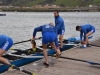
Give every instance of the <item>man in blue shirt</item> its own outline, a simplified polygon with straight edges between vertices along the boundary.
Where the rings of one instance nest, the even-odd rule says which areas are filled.
[[[95,27],[93,25],[87,24],[85,24],[81,26],[76,26],[76,30],[79,31],[80,31],[80,40],[81,38],[80,42],[85,45],[81,46],[81,48],[87,48],[85,47],[89,45],[88,36],[89,36],[95,32]],[[82,41],[83,33],[84,35],[84,41]]]
[[[48,43],[52,43],[51,44],[54,48],[59,56],[60,54],[60,52],[58,42],[57,36],[54,24],[52,23],[44,25],[43,25],[35,28],[33,34],[33,38],[32,39],[33,41],[35,37],[37,32],[42,32],[42,37],[43,35],[42,39],[43,49],[44,56],[46,61],[44,64],[44,65],[49,66],[47,52],[46,51]],[[56,43],[56,47],[55,45]]]
[[[55,21],[55,25],[56,31],[59,36],[60,46],[62,49],[63,45],[63,36],[65,31],[65,27],[63,19],[59,16],[59,12],[60,11],[56,10],[54,12]]]
[[[10,65],[10,61],[9,63],[8,60],[1,56],[4,54],[4,53],[8,51],[13,44],[13,40],[9,37],[4,35],[0,35],[0,62],[4,63],[5,64]],[[9,67],[8,71],[11,71],[12,69],[13,68]]]

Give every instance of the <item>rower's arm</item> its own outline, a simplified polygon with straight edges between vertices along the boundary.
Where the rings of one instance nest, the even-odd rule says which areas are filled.
[[[57,25],[55,26],[56,28],[57,33],[60,29],[62,24],[62,21],[57,21],[59,22],[55,23]]]
[[[60,47],[59,46],[58,38],[56,36],[55,43],[56,47]]]
[[[87,32],[85,29],[84,34],[84,42],[86,40],[86,36]]]
[[[81,30],[80,35],[80,39],[82,42],[83,33]]]
[[[33,37],[35,37],[37,32],[43,31],[42,30],[42,26],[38,27],[36,27],[33,32]]]

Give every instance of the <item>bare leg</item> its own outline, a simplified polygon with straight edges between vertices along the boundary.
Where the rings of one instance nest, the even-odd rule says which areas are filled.
[[[0,61],[6,64],[10,64],[6,59],[1,56],[7,51],[0,49]]]
[[[87,43],[88,44],[90,44],[89,40]]]
[[[86,35],[86,39],[84,43],[86,46],[89,42],[88,37],[89,36],[93,33],[92,32],[88,32]]]
[[[11,63],[9,62],[7,62],[9,61],[1,56],[7,51],[0,49],[0,61],[8,65]],[[11,71],[13,69],[10,68],[7,70]]]
[[[47,65],[48,63],[48,55],[46,49],[47,49],[47,45],[43,44],[43,49],[44,57],[46,61]]]
[[[61,49],[63,46],[63,35],[59,35],[59,40]]]
[[[50,44],[53,49],[54,47],[52,43],[51,42]]]
[[[58,47],[58,50],[55,45],[55,42],[52,42],[51,44],[54,49],[56,50],[58,55],[62,54],[61,53]]]

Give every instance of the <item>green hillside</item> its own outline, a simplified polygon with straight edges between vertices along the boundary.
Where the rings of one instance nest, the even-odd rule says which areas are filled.
[[[68,6],[86,6],[91,4],[94,5],[100,5],[100,0],[56,0],[53,4],[61,5]]]
[[[100,6],[100,0],[0,0],[0,2],[2,2],[2,4],[0,4],[1,5],[12,5],[25,6],[30,6],[37,5],[42,4],[40,5],[50,4],[54,4],[62,6],[73,6],[71,7],[78,6],[86,6],[92,4],[92,5],[96,5]]]
[[[80,3],[80,0],[56,0],[53,4],[61,5],[66,6],[76,6],[80,5],[79,1]]]

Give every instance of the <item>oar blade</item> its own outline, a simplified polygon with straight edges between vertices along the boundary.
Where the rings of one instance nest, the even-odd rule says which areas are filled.
[[[100,65],[100,63],[88,61],[86,62],[92,65]]]

